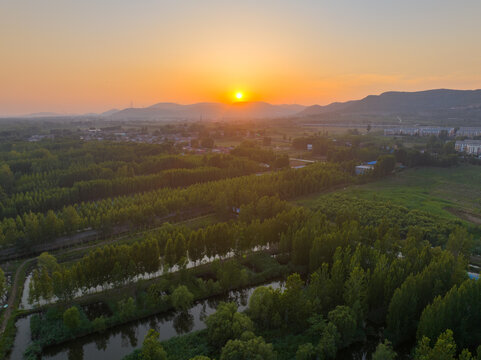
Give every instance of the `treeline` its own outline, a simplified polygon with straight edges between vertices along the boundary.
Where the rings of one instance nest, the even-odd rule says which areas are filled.
[[[455,151],[454,146],[454,142],[446,142],[436,137],[430,137],[427,141],[425,149],[420,150],[413,148],[408,148],[401,145],[403,144],[391,145],[381,145],[362,136],[361,135],[341,135],[335,140],[325,136],[314,136],[295,138],[292,142],[292,147],[297,150],[306,151],[308,144],[312,145],[312,153],[316,155],[326,156],[328,161],[340,163],[343,162],[361,162],[372,161],[383,155],[393,155],[396,161],[408,167],[427,166],[435,166],[448,167],[458,164],[458,156]]]
[[[10,171],[10,175],[7,175],[9,165],[5,164],[2,166],[7,166],[4,171],[4,180],[12,182],[14,186],[4,186],[4,190],[11,189],[6,193],[24,193],[42,189],[72,187],[75,183],[92,180],[105,179],[112,179],[118,177],[129,177],[141,175],[150,175],[158,173],[162,171],[173,169],[189,169],[201,167],[210,167],[225,168],[232,167],[232,162],[240,161],[236,157],[224,154],[205,155],[201,156],[197,155],[166,155],[149,156],[133,161],[109,161],[98,163],[94,163],[88,160],[85,164],[75,163],[65,169],[59,169],[46,172],[38,172],[16,176]]]
[[[287,154],[277,154],[272,150],[263,148],[256,143],[251,141],[245,141],[231,151],[231,154],[237,156],[246,157],[254,161],[260,162],[269,165],[270,168],[274,169],[278,169],[285,168],[289,166],[289,158]]]
[[[109,179],[99,179],[75,182],[72,187],[59,187],[31,192],[15,194],[1,203],[0,210],[0,217],[14,217],[29,211],[36,212],[45,212],[50,209],[55,210],[70,204],[95,200],[108,197],[112,197],[153,190],[166,187],[172,188],[188,186],[193,184],[251,174],[257,172],[262,169],[255,163],[240,159],[231,159],[231,164],[226,168],[212,167],[198,167],[194,169],[174,169],[162,171],[153,175],[135,176],[122,176]]]
[[[0,162],[5,162],[17,177],[24,174],[47,172],[57,169],[66,169],[70,167],[74,164],[84,165],[95,163],[104,163],[110,161],[140,162],[144,157],[166,154],[174,151],[173,144],[169,143],[156,144],[136,143],[121,143],[105,141],[97,142],[86,142],[79,140],[69,140],[62,139],[50,141],[50,140],[33,143],[27,142],[14,142],[3,144],[0,153]]]
[[[221,304],[215,313],[206,319],[207,330],[197,337],[198,358],[194,357],[190,349],[176,349],[165,355],[177,359],[206,359],[199,356],[206,356],[213,359],[297,359],[302,360],[335,359],[339,351],[357,342],[364,341],[371,330],[368,325],[373,322],[380,324],[387,323],[386,337],[394,341],[411,339],[416,332],[417,322],[423,308],[439,294],[443,295],[453,286],[461,284],[466,277],[466,260],[461,256],[455,257],[451,252],[431,247],[428,243],[417,237],[414,228],[406,238],[401,238],[387,248],[380,248],[381,240],[388,235],[381,226],[371,229],[347,221],[339,226],[316,214],[298,230],[290,233],[294,243],[302,243],[311,237],[315,239],[307,257],[297,257],[294,249],[292,255],[296,264],[312,267],[307,283],[297,274],[290,275],[283,288],[258,287],[250,298],[248,308],[245,313],[239,313],[234,303]],[[389,342],[383,342],[373,355],[373,359],[393,360],[396,355]],[[430,354],[440,354],[421,343],[416,351],[416,359],[437,359]],[[332,254],[329,245],[322,252],[318,244],[327,240],[321,236],[335,238],[338,245]],[[144,342],[144,346],[127,359],[140,359],[147,348]],[[409,287],[414,278],[419,287],[415,289]],[[159,350],[161,343],[153,341]]]
[[[428,305],[422,313],[417,331],[417,338],[421,341],[426,337],[430,339],[436,339],[440,336],[448,329],[452,331],[455,342],[459,348],[467,348],[474,349],[480,344],[481,332],[479,325],[481,321],[481,309],[479,305],[481,301],[481,281],[467,280],[461,284],[452,288],[445,296],[440,295],[435,299],[433,303]]]
[[[15,185],[12,192],[17,193],[29,192],[40,189],[46,189],[56,187],[72,187],[76,182],[93,180],[98,179],[112,179],[116,177],[153,174],[165,170],[183,168],[188,169],[207,165],[202,161],[202,157],[198,156],[162,155],[143,158],[142,162],[112,161],[97,163],[80,164],[76,163],[65,169],[59,169],[46,172],[38,172],[22,175],[15,180]]]
[[[107,232],[117,225],[129,225],[133,227],[152,226],[157,219],[172,213],[207,207],[216,209],[221,215],[231,211],[232,207],[236,207],[253,202],[263,196],[278,196],[282,200],[326,189],[333,185],[344,184],[352,181],[352,177],[344,172],[336,164],[314,164],[303,169],[287,170],[261,176],[247,176],[193,185],[182,189],[162,189],[135,195],[104,199],[99,201],[83,203],[65,207],[59,212],[48,211],[47,214],[30,212],[14,218],[4,218],[0,223],[0,244],[7,245],[21,244],[23,246],[51,241],[58,235],[70,234],[89,227]]]
[[[174,309],[179,310],[181,314],[175,314],[174,325],[179,332],[188,332],[193,323],[182,321],[191,317],[185,312],[193,305],[194,301],[208,298],[218,295],[225,294],[232,289],[265,282],[266,280],[282,276],[288,272],[287,266],[279,264],[276,260],[265,254],[255,254],[244,257],[219,262],[218,260],[204,266],[190,269],[181,268],[178,272],[165,274],[155,281],[138,283],[131,295],[126,297],[119,293],[108,298],[105,303],[110,311],[94,318],[88,316],[85,308],[80,306],[67,307],[63,304],[49,307],[45,312],[34,314],[31,318],[30,322],[32,342],[24,354],[25,359],[38,359],[44,347],[49,345],[58,344],[78,337],[96,332],[103,332],[112,327],[140,318]],[[46,266],[50,263],[49,256],[43,256],[38,259],[40,266]],[[256,272],[249,270],[252,265],[256,265]]]
[[[217,313],[206,319],[207,330],[198,347],[204,350],[196,355],[225,359],[251,358],[280,359],[335,359],[338,351],[366,338],[373,331],[370,324],[385,325],[384,336],[395,344],[413,340],[417,331],[419,336],[429,335],[433,339],[448,326],[456,326],[461,334],[475,327],[477,311],[472,321],[463,321],[462,314],[469,314],[478,297],[479,287],[467,289],[467,259],[470,249],[466,231],[452,226],[445,241],[442,226],[430,236],[440,236],[433,244],[444,244],[446,250],[431,246],[421,220],[426,215],[386,204],[375,205],[370,201],[365,208],[353,200],[353,208],[346,211],[343,205],[335,207],[336,198],[324,200],[329,211],[307,212],[303,209],[293,208],[279,200],[266,198],[242,207],[247,220],[262,215],[267,217],[263,222],[216,224],[197,230],[166,226],[140,243],[115,247],[107,246],[91,252],[71,267],[58,266],[55,261],[45,255],[39,259],[32,287],[33,294],[45,291],[68,298],[61,290],[64,283],[87,287],[133,278],[140,273],[158,268],[161,262],[179,265],[178,277],[187,281],[185,266],[187,258],[194,262],[205,256],[233,253],[242,254],[253,246],[267,244],[278,246],[278,259],[308,276],[305,282],[298,274],[290,275],[283,289],[260,287],[251,296],[246,314],[238,313],[235,304],[220,305]],[[166,306],[166,301],[180,309],[187,309],[192,303],[186,289],[176,290],[163,283],[152,285],[142,297],[128,299],[119,304],[120,319],[130,319],[144,306]],[[192,293],[211,293],[246,284],[249,277],[244,269],[231,260],[223,263],[215,272],[219,285],[212,281],[198,281],[187,289]],[[441,347],[423,339],[416,351],[416,359],[436,359],[435,355]],[[389,342],[382,342],[376,359],[394,359],[394,353]],[[399,229],[417,216],[420,220],[420,227],[410,226],[405,233]],[[449,319],[444,323],[435,316],[440,313],[454,313],[459,319]],[[68,334],[69,321],[64,315],[64,325]],[[445,219],[431,218],[432,222],[441,224]],[[181,359],[191,359],[192,355],[174,357]],[[92,327],[94,323],[86,323],[86,329]],[[383,218],[376,214],[380,211],[384,212]],[[432,310],[427,305],[434,302]],[[383,357],[386,352],[393,357]],[[188,349],[177,349],[181,353]]]
[[[78,290],[84,291],[90,288],[112,285],[119,286],[134,279],[139,275],[165,270],[176,265],[183,268],[189,260],[195,264],[203,259],[211,259],[217,256],[223,257],[229,254],[240,254],[248,252],[257,246],[276,245],[280,235],[301,225],[307,216],[307,212],[301,208],[292,208],[278,199],[263,199],[242,211],[255,213],[261,208],[267,218],[263,221],[219,223],[195,230],[184,227],[174,226],[168,224],[155,231],[149,233],[144,240],[130,245],[109,245],[92,250],[81,259],[70,266],[59,266],[54,257],[45,253],[38,257],[38,265],[34,272],[30,283],[29,300],[32,303],[43,299],[48,301],[54,296],[64,301],[71,299]],[[265,203],[271,203],[271,208],[266,210]]]

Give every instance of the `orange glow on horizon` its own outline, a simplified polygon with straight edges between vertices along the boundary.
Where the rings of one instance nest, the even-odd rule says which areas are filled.
[[[446,2],[433,17],[430,5],[411,11],[411,6],[393,2],[378,9],[384,16],[374,15],[364,1],[347,5],[342,2],[312,2],[307,6],[285,0],[273,2],[229,2],[214,0],[210,6],[194,0],[178,2],[155,1],[135,2],[124,0],[115,1],[115,12],[108,2],[83,1],[78,2],[7,1],[0,14],[0,41],[3,50],[0,71],[0,115],[52,112],[67,114],[98,113],[114,108],[145,107],[160,102],[187,104],[202,102],[218,102],[225,103],[262,101],[273,104],[325,105],[335,101],[349,101],[388,91],[415,91],[440,88],[476,89],[481,87],[481,74],[479,70],[481,47],[472,45],[481,42],[478,15],[481,9],[481,2],[471,2],[469,6],[460,6],[455,2]],[[383,31],[386,24],[372,22],[380,17],[393,28],[393,33]],[[457,24],[452,27],[445,26],[448,21]]]

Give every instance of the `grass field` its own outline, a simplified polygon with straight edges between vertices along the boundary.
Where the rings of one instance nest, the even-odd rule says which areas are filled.
[[[390,202],[394,204],[401,205],[411,209],[418,209],[431,214],[453,219],[459,218],[481,226],[481,167],[464,165],[450,168],[427,168],[409,169],[387,178],[374,182],[362,185],[352,186],[340,191],[344,194],[361,198]],[[308,207],[315,207],[316,201],[322,201],[322,197],[327,195],[319,195],[297,200],[297,204]]]

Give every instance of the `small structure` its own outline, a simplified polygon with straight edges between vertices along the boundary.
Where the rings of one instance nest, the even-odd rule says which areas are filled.
[[[369,161],[371,162],[367,162],[361,165],[359,165],[355,167],[355,174],[358,175],[362,175],[374,170],[375,164],[378,162],[376,161]]]
[[[479,280],[480,276],[478,273],[468,272],[468,277],[473,280]]]
[[[384,135],[388,136],[397,135],[421,136],[432,136],[430,135],[439,136],[443,131],[449,136],[454,136],[455,132],[455,128],[449,127],[433,127],[419,126],[417,127],[399,127],[384,129]]]
[[[355,167],[355,171],[356,175],[362,175],[367,173],[373,170],[374,168],[374,166],[370,165],[359,165]]]
[[[456,135],[457,136],[463,136],[470,137],[481,136],[481,127],[461,127],[457,130]]]
[[[481,155],[481,140],[466,140],[462,141],[456,141],[455,146],[455,150],[459,152],[463,152],[468,154],[477,156]]]

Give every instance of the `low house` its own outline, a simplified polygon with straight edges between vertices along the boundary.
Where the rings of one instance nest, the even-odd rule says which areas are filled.
[[[369,161],[371,162],[367,162],[361,165],[356,166],[355,169],[355,173],[356,175],[360,175],[365,174],[373,170],[374,170],[375,164],[378,162],[376,161]]]
[[[461,127],[457,130],[456,135],[459,136],[463,136],[470,137],[481,136],[481,127]]]
[[[456,141],[455,146],[455,150],[459,152],[463,152],[468,154],[477,156],[481,155],[481,140],[466,140],[462,141]]]

